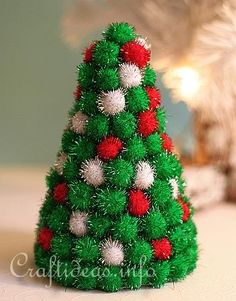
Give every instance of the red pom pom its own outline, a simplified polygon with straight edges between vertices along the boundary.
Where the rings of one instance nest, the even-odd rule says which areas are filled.
[[[179,198],[178,201],[178,202],[181,206],[183,211],[183,214],[182,218],[183,222],[186,222],[189,218],[190,214],[190,210],[188,205],[183,200]]]
[[[121,55],[124,61],[129,63],[133,63],[137,65],[138,67],[143,68],[147,65],[150,60],[150,51],[144,48],[144,47],[137,43],[133,41],[132,41],[123,45],[121,49]]]
[[[68,192],[68,188],[67,184],[63,183],[59,183],[61,184],[57,184],[54,188],[53,193],[53,198],[56,202],[60,203],[64,203],[66,200]]]
[[[82,90],[80,86],[77,86],[73,94],[75,99],[75,100],[79,100],[81,96]]]
[[[155,109],[160,106],[161,100],[160,102],[161,98],[160,93],[156,88],[150,87],[145,87],[145,89],[148,95],[150,102],[149,109]]]
[[[172,142],[171,138],[165,133],[163,133],[160,135],[162,139],[162,148],[166,150],[167,152],[171,152],[172,150],[173,145]]]
[[[50,229],[45,227],[41,229],[38,235],[38,242],[42,248],[46,251],[48,251],[50,249],[51,241],[53,237],[53,233]]]
[[[93,51],[96,45],[96,43],[92,43],[89,47],[85,49],[84,54],[84,59],[83,59],[85,63],[87,63],[91,61],[92,61],[93,57]]]
[[[159,259],[160,260],[164,260],[169,259],[170,255],[171,255],[172,247],[170,241],[169,242],[168,238],[164,238],[159,240],[154,240],[152,241],[152,245],[154,253],[155,258]]]
[[[128,209],[130,214],[134,216],[142,216],[147,213],[147,212],[149,208],[149,200],[147,196],[140,190],[131,190],[129,194],[129,200]]]
[[[148,110],[149,111],[146,111],[139,113],[138,118],[138,129],[139,133],[146,137],[148,136],[157,130],[158,126],[158,122],[156,118],[156,112]]]
[[[113,136],[109,136],[105,138],[104,138],[97,147],[97,152],[99,157],[104,160],[114,159],[118,155],[121,150],[123,146],[122,142],[117,138]]]

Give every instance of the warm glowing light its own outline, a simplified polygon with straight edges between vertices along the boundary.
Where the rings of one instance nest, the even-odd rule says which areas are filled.
[[[194,69],[190,67],[180,67],[182,68],[178,68],[173,71],[173,76],[178,78],[179,80],[179,91],[181,96],[185,98],[189,98],[194,97],[199,89],[200,83],[199,73]]]
[[[176,67],[171,69],[166,72],[164,76],[164,80],[166,84],[172,91],[174,97],[178,102],[178,100],[182,100],[186,102],[191,106],[195,106],[195,104],[197,97],[197,93],[199,92],[200,88],[200,75],[198,71],[198,70],[193,67],[189,66],[179,66],[181,67]]]

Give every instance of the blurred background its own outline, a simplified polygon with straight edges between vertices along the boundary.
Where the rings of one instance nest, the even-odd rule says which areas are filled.
[[[181,0],[177,1],[153,0],[72,0],[48,1],[25,0],[21,1],[0,1],[0,35],[1,45],[0,68],[0,99],[1,103],[0,118],[0,133],[2,141],[0,151],[0,165],[4,171],[9,167],[14,168],[18,166],[43,166],[47,169],[55,160],[63,129],[67,121],[67,112],[72,105],[74,89],[76,85],[76,67],[81,61],[81,53],[90,40],[94,40],[110,21],[127,21],[134,25],[139,33],[147,37],[152,47],[152,64],[158,73],[158,86],[161,91],[164,106],[167,112],[168,132],[173,139],[178,153],[186,167],[185,175],[189,191],[197,207],[202,208],[208,203],[220,202],[224,199],[236,199],[236,90],[234,82],[236,78],[236,6],[234,0]]]

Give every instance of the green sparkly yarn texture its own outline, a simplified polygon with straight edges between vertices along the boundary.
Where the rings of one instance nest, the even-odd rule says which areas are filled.
[[[148,61],[142,68],[137,67],[142,51],[136,56],[129,49],[132,45],[139,44],[137,48],[144,47],[147,56],[151,45],[136,32],[134,27],[125,22],[111,24],[103,31],[101,36],[89,45],[83,53],[83,59],[78,64],[76,73],[77,79],[74,100],[68,112],[68,120],[61,136],[61,140],[55,161],[46,176],[47,191],[39,212],[34,249],[35,265],[43,270],[57,283],[65,287],[71,287],[81,290],[102,290],[106,292],[116,292],[123,289],[137,290],[144,286],[159,288],[168,283],[180,281],[196,269],[198,257],[197,229],[193,221],[194,209],[185,193],[186,184],[183,177],[183,167],[175,152],[164,149],[164,141],[168,116],[161,105],[156,108],[150,105],[151,99],[147,91],[154,89],[159,90],[156,72]],[[152,127],[148,120],[141,120],[142,112],[152,111],[158,127],[147,136],[142,133],[142,127]],[[158,257],[159,247],[155,248],[155,243],[168,242],[171,247],[169,256],[165,259]],[[115,155],[107,158],[101,154],[104,150]],[[128,78],[134,67],[136,67],[135,78]],[[144,210],[146,205],[146,212],[141,215],[134,211]]]
[[[146,148],[149,155],[155,155],[159,154],[162,150],[161,141],[161,137],[157,134],[159,133],[155,133],[150,135],[146,138],[145,143]]]
[[[107,29],[104,34],[105,38],[114,42],[120,45],[122,45],[132,40],[136,37],[136,35],[134,31],[134,28],[127,23],[112,23]]]
[[[152,256],[152,251],[151,247],[149,243],[142,239],[139,239],[134,242],[131,245],[127,250],[127,257],[130,262],[131,263],[136,265],[140,264],[142,265],[146,264],[151,260]]]
[[[147,86],[155,86],[156,80],[156,72],[149,66],[147,66],[144,71],[144,73],[143,84]]]
[[[108,68],[104,68],[106,69],[100,69],[97,74],[96,77],[96,85],[98,90],[108,91],[110,90],[114,90],[118,88],[120,83],[118,73],[116,69]]]
[[[125,243],[130,241],[136,239],[138,234],[138,220],[134,217],[132,217],[128,215],[124,215],[114,224],[113,229],[113,233],[114,237],[120,241],[125,242]]]
[[[112,42],[106,41],[102,41],[97,44],[93,53],[94,53],[94,60],[97,65],[102,66],[106,65],[110,67],[111,67],[117,64],[118,62],[119,50],[119,46],[116,44]]]
[[[155,180],[152,186],[149,190],[149,192],[151,196],[153,201],[153,205],[156,209],[160,206],[163,205],[168,202],[172,201],[172,194],[170,185],[167,181],[159,180]]]
[[[77,259],[83,263],[91,263],[97,260],[99,256],[99,249],[97,241],[95,239],[88,237],[83,237],[75,242],[74,252],[76,259]]]
[[[112,124],[113,127],[112,127],[114,135],[121,139],[127,139],[132,137],[136,130],[137,125],[136,123],[136,119],[134,115],[128,112],[123,112],[113,117]]]
[[[106,188],[98,192],[96,202],[98,208],[103,214],[108,215],[114,216],[118,214],[120,214],[124,211],[126,204],[126,197],[125,193],[121,190],[114,189],[110,188]]]
[[[133,113],[137,113],[141,111],[147,110],[149,106],[149,100],[147,95],[145,91],[142,87],[135,87],[131,88],[127,91],[126,98],[128,110]]]
[[[81,111],[86,114],[90,115],[94,114],[98,112],[97,105],[97,94],[91,91],[83,91],[81,97],[78,101],[75,101],[73,106],[71,110],[69,112],[69,116],[71,117],[76,113],[79,111]]]
[[[124,154],[124,158],[128,161],[138,161],[143,160],[146,154],[146,149],[144,144],[143,139],[138,136],[134,136],[128,140],[126,144],[126,148]]]
[[[93,187],[83,182],[75,182],[70,185],[69,195],[69,199],[71,207],[74,210],[88,211],[88,210],[92,204],[94,191]]]
[[[148,238],[149,240],[153,239],[157,239],[165,236],[167,228],[166,222],[164,218],[160,212],[156,211],[152,211],[145,217],[143,222],[144,236]]]
[[[56,170],[51,168],[49,173],[46,177],[46,181],[47,187],[50,189],[48,190],[53,190],[53,188],[54,188],[56,184],[63,182],[63,177],[61,175],[60,176]]]
[[[104,165],[105,176],[107,180],[110,184],[111,186],[114,185],[117,187],[124,188],[129,187],[131,184],[132,179],[134,175],[134,169],[132,164],[128,161],[121,159],[116,159]]]
[[[68,154],[75,160],[79,163],[80,163],[92,157],[94,157],[93,156],[95,152],[95,145],[93,141],[87,138],[82,137],[78,137],[73,144],[69,147]]]
[[[159,131],[162,133],[166,131],[166,116],[165,112],[163,108],[158,108],[157,110],[157,114],[156,114],[158,122],[159,122]]]
[[[88,122],[86,126],[86,131],[87,135],[93,139],[93,140],[97,141],[101,139],[105,136],[107,135],[109,127],[109,122],[108,117],[107,117],[102,114],[97,114],[99,115],[95,115],[92,119],[91,118]]]
[[[63,234],[65,235],[59,235],[55,236],[52,240],[51,246],[52,252],[53,253],[57,256],[64,258],[70,257],[71,251],[72,251],[73,241],[71,236],[67,234]]]
[[[102,238],[107,233],[109,228],[110,228],[112,222],[111,222],[110,218],[105,217],[97,215],[93,215],[95,216],[91,216],[88,221],[88,230],[91,235],[96,238]]]
[[[75,181],[78,177],[78,166],[76,162],[72,158],[68,158],[68,160],[64,163],[63,168],[63,175],[67,182],[71,182]]]
[[[92,87],[94,83],[94,68],[92,65],[88,64],[85,64],[83,63],[78,66],[78,81],[81,87],[87,89]]]
[[[48,222],[48,226],[55,232],[59,232],[59,233],[68,231],[69,215],[69,211],[66,207],[59,205],[61,206],[58,206],[54,209],[52,211],[49,217]]]

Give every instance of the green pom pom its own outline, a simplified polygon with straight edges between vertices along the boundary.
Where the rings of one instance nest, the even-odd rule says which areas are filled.
[[[68,231],[69,216],[69,212],[65,205],[58,205],[51,213],[51,214],[48,221],[49,228],[54,232],[64,232]]]
[[[151,195],[152,204],[153,204],[155,208],[157,208],[161,205],[165,205],[169,200],[169,202],[173,201],[172,198],[172,193],[170,185],[168,182],[161,180],[155,180],[153,184],[150,188],[149,191]]]
[[[113,228],[113,234],[115,238],[125,243],[136,238],[137,237],[138,229],[138,222],[136,218],[128,215],[123,215],[120,220],[115,222]]]
[[[131,163],[122,159],[115,159],[104,165],[105,179],[106,177],[107,182],[118,187],[125,188],[125,187],[129,187],[131,184],[132,177],[134,176],[134,169]]]
[[[145,235],[146,238],[150,240],[153,239],[157,239],[162,237],[165,235],[167,228],[167,226],[165,220],[160,212],[156,211],[150,211],[146,216],[143,221],[143,228]]]
[[[168,282],[175,282],[183,279],[186,277],[188,269],[188,263],[186,259],[186,255],[185,254],[183,255],[178,255],[177,257],[170,260],[170,270]]]
[[[125,278],[125,281],[127,288],[132,289],[139,289],[141,286],[146,284],[147,283],[148,273],[147,269],[143,268],[144,267],[140,268],[130,267],[128,266],[125,270],[124,274]]]
[[[164,133],[162,132],[166,132],[166,114],[163,108],[162,109],[161,107],[157,109],[157,113],[156,116],[159,123],[159,132]]]
[[[188,269],[187,273],[189,274],[190,273],[196,268],[196,264],[198,259],[198,250],[197,243],[195,242],[190,246],[192,247],[188,247],[185,251],[186,258],[188,262]]]
[[[191,244],[195,243],[196,237],[196,228],[193,222],[189,220],[189,221],[182,224],[174,229],[171,233],[169,237],[170,240],[173,248],[173,252],[174,254],[178,254],[186,250]]]
[[[151,264],[152,274],[149,279],[151,285],[156,288],[160,288],[162,286],[168,281],[168,277],[170,272],[170,265],[168,261],[165,261],[161,262],[156,262]]]
[[[94,189],[92,186],[90,186],[83,182],[75,182],[70,185],[69,186],[69,196],[68,194],[69,201],[73,210],[88,211],[90,207],[93,203],[93,199]]]
[[[45,227],[47,225],[48,221],[48,219],[52,211],[56,206],[56,204],[52,197],[49,195],[47,195],[44,202],[41,207],[39,213],[39,220],[38,227],[41,228]]]
[[[80,86],[84,89],[88,89],[93,87],[94,83],[94,76],[95,72],[94,67],[90,64],[81,63],[78,67],[78,81]]]
[[[106,38],[107,39],[113,41],[118,44],[121,45],[125,44],[125,43],[135,39],[136,35],[134,32],[134,27],[131,26],[127,23],[112,23],[107,29],[104,34]]]
[[[125,193],[122,191],[108,188],[106,189],[100,190],[100,191],[97,195],[97,200],[96,200],[98,208],[100,209],[102,213],[110,215],[115,215],[119,214],[123,212],[126,206],[127,199]]]
[[[82,262],[89,263],[95,262],[99,257],[99,249],[98,244],[95,239],[91,238],[86,236],[86,237],[79,238],[75,243],[74,252],[76,259]]]
[[[49,173],[46,177],[46,184],[49,189],[50,190],[52,191],[56,185],[56,184],[64,182],[63,181],[63,177],[60,175],[58,173],[55,169],[51,168]]]
[[[164,152],[162,152],[162,153],[155,157],[155,161],[153,162],[155,166],[156,172],[159,178],[162,179],[167,179],[178,178],[181,176],[182,172],[182,167],[179,161],[176,157],[175,155]]]
[[[103,69],[100,69],[97,74],[96,79],[96,85],[98,89],[105,91],[114,90],[118,88],[120,83],[119,81],[119,77],[116,69],[112,69],[107,68]]]
[[[109,292],[115,292],[121,289],[122,287],[122,280],[120,270],[118,267],[105,267],[101,272],[101,276],[99,280],[99,287],[103,290]]]
[[[173,200],[172,202],[169,202],[165,204],[165,205],[161,207],[161,212],[163,215],[165,219],[168,226],[169,227],[176,226],[182,223],[182,219],[183,213],[181,205],[177,202]]]
[[[145,140],[145,144],[148,154],[152,155],[156,155],[160,153],[162,150],[162,142],[160,136],[156,133],[149,135]]]
[[[35,263],[38,268],[44,268],[47,272],[50,262],[50,253],[42,249],[40,245],[39,244],[35,244],[34,247],[34,255]]]
[[[65,130],[62,136],[61,145],[62,143],[62,149],[65,153],[69,152],[70,148],[74,145],[76,140],[78,137],[78,135],[74,132],[70,130],[66,130],[66,132]]]
[[[51,251],[57,256],[64,258],[69,257],[71,256],[72,242],[72,238],[70,235],[66,234],[64,235],[57,235],[53,237],[51,244]]]
[[[53,275],[52,275],[54,280],[58,283],[66,287],[71,287],[73,286],[75,281],[74,274],[74,267],[72,263],[69,260],[63,261],[59,259],[56,263],[54,267],[52,269]]]
[[[129,138],[135,133],[137,125],[136,124],[136,119],[134,115],[128,112],[123,112],[119,114],[118,114],[113,117],[113,131],[115,135],[116,136],[121,139],[125,139]]]
[[[145,69],[144,73],[143,84],[146,86],[155,86],[156,80],[156,73],[154,69],[153,69],[149,66],[148,65]]]
[[[97,97],[96,93],[89,91],[82,91],[82,93],[81,98],[77,101],[75,101],[73,106],[71,110],[69,112],[69,116],[71,117],[75,115],[78,111],[82,111],[84,113],[88,115],[96,114],[98,110],[97,107]]]
[[[118,64],[118,60],[119,52],[120,50],[118,45],[112,42],[103,40],[98,43],[97,44],[95,48],[93,53],[93,57],[95,62],[98,66],[107,67],[112,67]]]
[[[95,152],[95,146],[93,142],[88,139],[84,137],[78,137],[74,144],[70,146],[68,153],[71,157],[79,163],[80,163],[94,156]]]
[[[129,89],[126,95],[126,99],[128,110],[133,113],[137,113],[141,111],[147,110],[149,107],[149,100],[146,92],[143,87],[137,86],[139,87],[134,87]]]
[[[105,235],[109,228],[111,224],[111,220],[107,218],[99,216],[94,215],[90,215],[88,221],[88,226],[89,232],[93,237],[100,238]]]
[[[178,179],[178,189],[180,194],[184,194],[186,186],[185,180],[181,177]]]
[[[132,264],[136,264],[143,265],[147,263],[151,260],[152,256],[152,249],[149,243],[144,240],[140,239],[132,243],[130,247],[128,248],[127,253],[127,258]]]
[[[76,278],[75,285],[78,289],[88,290],[91,289],[95,289],[97,285],[97,276],[99,273],[99,267],[91,266],[93,267],[88,266],[81,269],[80,269],[78,277]]]
[[[138,136],[134,136],[134,137],[127,141],[124,153],[124,158],[128,161],[137,161],[141,160],[145,157],[146,153],[146,149],[144,144],[142,138]]]
[[[87,124],[86,127],[86,134],[90,137],[95,140],[99,140],[103,138],[103,137],[107,135],[109,127],[109,118],[102,114],[98,114],[89,119]]]
[[[67,183],[74,181],[75,181],[78,176],[78,168],[77,164],[73,159],[69,157],[65,163],[64,162],[63,169],[63,173],[65,180],[66,178]]]

